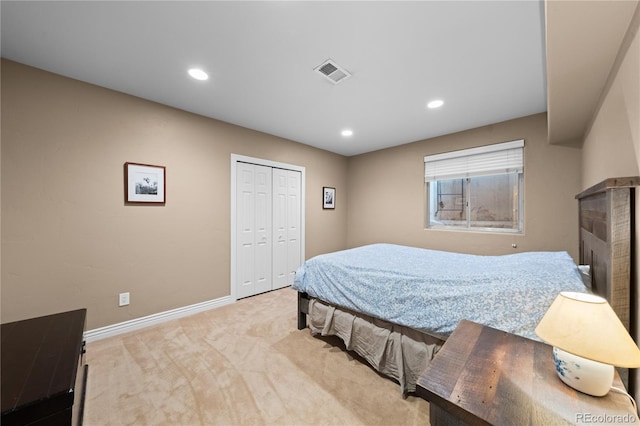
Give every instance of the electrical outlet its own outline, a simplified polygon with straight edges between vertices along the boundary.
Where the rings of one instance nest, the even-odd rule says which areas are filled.
[[[124,293],[120,293],[119,296],[119,305],[120,307],[124,306],[129,305],[130,301],[130,293],[128,292]]]

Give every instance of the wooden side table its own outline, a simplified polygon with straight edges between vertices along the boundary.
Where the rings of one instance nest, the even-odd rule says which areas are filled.
[[[626,395],[610,392],[605,397],[593,397],[579,392],[565,385],[557,376],[552,356],[552,346],[474,323],[463,319],[418,380],[416,393],[430,403],[430,425],[524,425],[589,424],[640,424],[637,413]],[[624,388],[617,372],[613,386]]]
[[[84,388],[87,376],[87,365],[83,363],[84,344],[83,337],[86,309],[72,311],[4,324],[1,325],[1,418],[0,422],[3,426],[18,425],[45,425],[49,426],[82,424],[82,410],[84,402]]]

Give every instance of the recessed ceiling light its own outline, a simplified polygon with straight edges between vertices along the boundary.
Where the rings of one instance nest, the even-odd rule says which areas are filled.
[[[345,137],[348,137],[353,135],[353,131],[349,129],[344,129],[346,130],[342,130],[341,135]]]
[[[441,107],[444,103],[442,100],[432,100],[434,101],[430,101],[427,105],[428,108],[432,109]]]
[[[208,79],[208,74],[202,70],[197,68],[193,68],[188,70],[189,75],[194,79],[203,81]]]

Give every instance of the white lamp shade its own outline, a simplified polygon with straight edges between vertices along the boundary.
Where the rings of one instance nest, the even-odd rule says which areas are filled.
[[[572,354],[595,361],[625,368],[633,368],[640,367],[640,350],[606,300],[600,297],[590,294],[562,292],[554,301],[538,325],[535,331],[540,338],[549,344]]]

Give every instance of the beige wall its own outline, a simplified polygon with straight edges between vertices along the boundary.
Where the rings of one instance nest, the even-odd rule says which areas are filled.
[[[523,251],[550,250],[566,250],[576,259],[578,254],[578,240],[577,203],[574,197],[580,190],[580,149],[549,145],[547,141],[546,113],[523,118],[349,158],[348,179],[349,197],[348,220],[348,246],[377,242],[389,242],[442,250],[481,254],[505,254]],[[525,229],[524,235],[461,232],[425,229],[426,203],[423,156],[431,154],[514,140],[525,139],[524,215]],[[511,244],[518,244],[514,250]]]
[[[613,73],[606,91],[583,145],[583,158],[582,187],[586,188],[608,177],[627,176],[640,176],[640,36],[638,32],[640,9],[639,5],[627,38],[620,51],[618,59],[619,68]],[[637,288],[640,278],[640,224],[640,191],[636,188],[636,220],[633,269],[635,286],[635,316],[632,320],[633,334],[636,342],[640,341],[640,319],[637,311],[640,306],[640,293]],[[631,376],[635,386],[635,399],[640,398],[640,372],[636,368]]]
[[[639,174],[640,144],[640,41],[637,33],[605,95],[583,144],[582,157],[583,164],[581,184],[585,189],[609,177],[635,176]]]
[[[87,330],[230,295],[230,157],[233,153],[306,167],[306,257],[346,247],[347,158],[325,151],[150,102],[4,60],[2,64],[2,154],[2,283],[2,323],[82,307],[88,308]],[[123,164],[128,161],[167,166],[167,201],[165,206],[128,206],[124,205]],[[337,187],[337,209],[322,210],[322,186]],[[118,292],[131,292],[131,305],[117,307]]]

